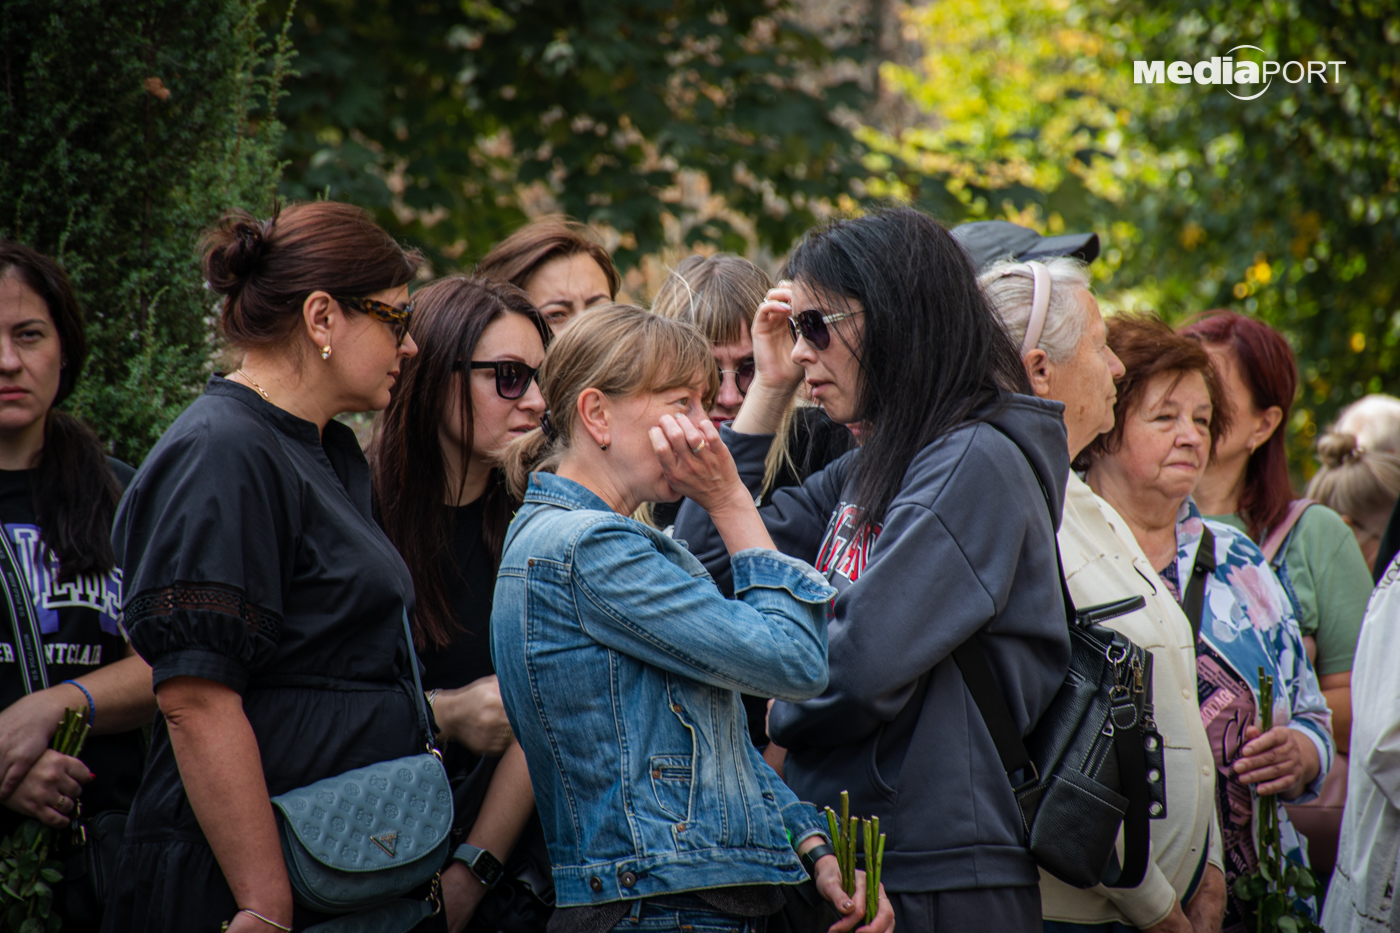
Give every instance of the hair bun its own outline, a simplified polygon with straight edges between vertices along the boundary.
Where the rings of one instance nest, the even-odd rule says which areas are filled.
[[[1325,468],[1334,469],[1359,460],[1363,453],[1357,444],[1357,440],[1354,434],[1342,432],[1330,432],[1319,439],[1317,446],[1318,456]]]
[[[267,235],[272,223],[264,224],[245,212],[239,211],[226,216],[223,222],[206,236],[204,244],[206,277],[211,290],[226,295],[238,294],[256,272],[267,250]]]

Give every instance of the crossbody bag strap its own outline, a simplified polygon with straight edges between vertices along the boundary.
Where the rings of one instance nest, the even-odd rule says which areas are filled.
[[[1305,511],[1312,505],[1317,504],[1315,499],[1301,498],[1291,502],[1283,519],[1269,534],[1261,545],[1261,550],[1270,565],[1277,570],[1276,558],[1282,550],[1293,530]]]
[[[1203,526],[1202,536],[1200,540],[1190,578],[1184,592],[1181,604],[1191,626],[1193,637],[1193,644],[1199,637],[1202,624],[1205,588],[1208,577],[1214,573],[1216,568],[1214,537],[1209,527]]]
[[[415,707],[419,715],[420,725],[425,735],[429,750],[433,749],[435,745],[433,732],[427,706],[425,693],[422,687],[418,658],[413,641],[411,628],[405,609],[402,614],[402,620],[408,654],[408,658],[413,680],[414,688]]]
[[[0,522],[0,574],[4,579],[4,595],[10,615],[15,641],[15,648],[26,694],[31,694],[49,687],[41,633],[30,593],[7,533]]]

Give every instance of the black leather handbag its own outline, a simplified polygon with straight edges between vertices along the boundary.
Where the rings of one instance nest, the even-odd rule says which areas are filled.
[[[1101,623],[1145,607],[1141,595],[1076,611],[1056,548],[1056,558],[1071,646],[1071,661],[1064,683],[1029,735],[1024,740],[994,679],[979,639],[975,634],[952,652],[991,735],[1021,811],[1027,847],[1040,866],[1059,879],[1082,889],[1100,884],[1121,888],[1137,887],[1146,873],[1150,843],[1149,820],[1166,817],[1164,747],[1153,718],[1151,653]],[[1114,847],[1121,826],[1124,833],[1124,856],[1120,864]],[[1041,483],[1054,528],[1057,524],[1049,495]]]

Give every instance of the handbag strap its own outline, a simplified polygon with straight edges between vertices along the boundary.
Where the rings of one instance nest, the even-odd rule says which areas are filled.
[[[10,614],[25,695],[49,688],[48,677],[40,628],[34,610],[34,604],[7,533],[0,522],[0,573],[4,579],[4,594]]]
[[[1039,795],[1029,793],[1041,780],[1004,697],[995,680],[978,636],[976,631],[951,652],[994,743],[1002,766],[1017,798],[1027,833],[1035,819]],[[1065,579],[1057,540],[1054,550],[1067,625],[1076,625],[1074,604]],[[1039,485],[1051,518],[1052,536],[1056,525],[1053,506],[1049,492],[1039,474],[1026,458]]]
[[[1214,536],[1209,527],[1203,525],[1202,535],[1197,550],[1190,579],[1182,598],[1181,604],[1191,626],[1193,637],[1193,644],[1199,638],[1202,622],[1206,579],[1217,570]]]
[[[1283,520],[1269,534],[1261,545],[1261,549],[1268,563],[1276,569],[1275,558],[1282,550],[1289,536],[1307,508],[1318,503],[1310,498],[1300,498],[1291,502]]]
[[[415,706],[419,715],[420,725],[424,732],[430,752],[435,746],[434,735],[432,728],[426,701],[426,697],[422,687],[418,657],[414,646],[410,624],[405,609],[402,613],[403,628],[408,652],[409,665],[412,672],[414,688]]]
[[[1038,789],[1041,779],[1001,692],[996,683],[977,634],[973,634],[951,652],[987,727],[1013,790],[1027,836],[1035,820],[1041,794]],[[1149,855],[1150,837],[1147,786],[1140,723],[1136,722],[1135,709],[1128,703],[1134,720],[1128,728],[1118,728],[1115,721],[1115,746],[1130,804],[1124,820],[1124,861],[1117,877],[1104,883],[1110,887],[1137,887],[1145,876]],[[1064,573],[1058,540],[1051,534],[1067,624],[1071,628],[1078,625],[1076,610]],[[1052,499],[1043,479],[1013,437],[1002,432],[1022,453],[1039,485],[1051,519],[1052,532],[1058,526]],[[1018,784],[1016,775],[1027,771],[1028,775]]]

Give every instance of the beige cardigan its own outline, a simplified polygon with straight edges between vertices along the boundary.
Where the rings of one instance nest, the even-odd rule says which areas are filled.
[[[1144,609],[1105,623],[1153,653],[1155,718],[1165,746],[1166,766],[1167,818],[1151,822],[1152,852],[1147,874],[1138,888],[1116,889],[1099,886],[1086,890],[1075,888],[1041,872],[1042,907],[1044,919],[1091,924],[1117,921],[1143,930],[1164,920],[1192,882],[1209,834],[1209,864],[1222,866],[1214,797],[1215,766],[1198,707],[1194,643],[1188,621],[1148,561],[1120,515],[1071,472],[1058,539],[1069,589],[1077,606],[1086,607],[1140,595],[1147,601]]]

